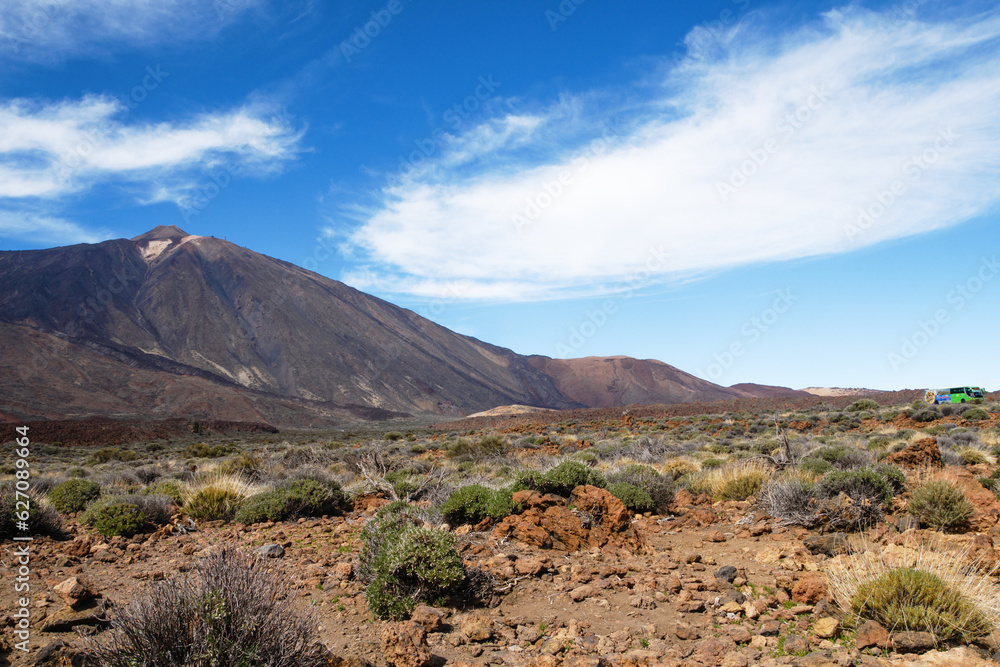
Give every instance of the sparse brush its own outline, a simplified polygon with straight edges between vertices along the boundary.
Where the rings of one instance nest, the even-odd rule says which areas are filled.
[[[944,531],[963,524],[973,515],[974,509],[965,496],[964,492],[957,486],[944,480],[931,480],[914,489],[907,505],[907,511],[918,519],[921,523],[937,530]]]
[[[723,467],[699,473],[690,478],[690,488],[693,493],[707,493],[717,500],[745,500],[749,497],[758,495],[773,472],[772,468],[761,461],[752,459],[729,464]]]
[[[0,540],[8,539],[15,536],[44,535],[60,536],[61,532],[60,516],[45,497],[32,490],[18,492],[14,480],[0,482]],[[19,522],[23,521],[24,512],[27,512],[27,531],[19,526]],[[18,506],[19,501],[24,502],[26,495],[29,507],[26,511],[23,504]]]
[[[146,525],[146,516],[141,506],[130,496],[105,496],[90,504],[82,516],[82,522],[92,527],[104,537],[111,537],[115,536],[130,537],[143,531]]]
[[[231,520],[244,500],[258,492],[263,491],[267,488],[253,484],[241,476],[212,473],[198,480],[182,493],[184,512],[196,519],[210,520]]]
[[[607,490],[624,504],[627,509],[635,513],[639,513],[652,512],[656,507],[650,495],[644,490],[632,484],[623,482],[609,484]]]
[[[251,482],[261,482],[266,476],[263,458],[255,454],[244,452],[236,456],[222,462],[216,467],[215,472],[220,475],[237,475]]]
[[[954,553],[925,546],[917,549],[875,547],[857,554],[837,558],[827,572],[835,599],[853,624],[869,619],[878,621],[891,631],[920,631],[932,633],[938,642],[959,641],[967,643],[987,637],[1000,619],[1000,590],[991,578],[992,571],[983,574],[978,568],[966,566],[966,553]]]
[[[665,512],[674,499],[675,483],[673,478],[659,473],[656,469],[650,466],[641,464],[632,464],[617,468],[608,473],[606,477],[609,485],[625,483],[637,487],[648,494],[653,503],[652,511]]]
[[[464,524],[477,524],[487,518],[496,521],[500,521],[514,512],[517,508],[512,499],[511,491],[494,489],[475,484],[460,488],[451,493],[441,508],[441,512],[444,517],[451,525],[456,526]]]
[[[93,481],[80,479],[71,479],[55,486],[49,492],[49,498],[57,511],[64,513],[73,513],[81,511],[91,502],[97,499],[101,494],[101,487]]]
[[[225,548],[199,562],[192,574],[154,584],[121,608],[116,608],[111,630],[98,640],[87,639],[87,652],[98,664],[110,667],[133,667],[137,665],[183,665],[193,667],[237,667],[248,665],[275,667],[318,667],[329,664],[327,651],[320,641],[316,619],[300,611],[293,603],[297,598],[277,576],[269,572],[267,563],[229,548]]]
[[[676,482],[683,477],[692,475],[700,470],[700,465],[694,459],[687,457],[676,457],[672,458],[667,458],[662,465],[663,474]]]
[[[988,460],[983,452],[972,447],[965,446],[956,449],[956,453],[961,461],[963,465],[972,465],[987,464]]]

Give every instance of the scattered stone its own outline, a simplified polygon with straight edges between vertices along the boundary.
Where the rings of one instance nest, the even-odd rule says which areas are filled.
[[[791,592],[791,596],[794,601],[799,603],[812,605],[817,603],[827,595],[827,586],[824,576],[818,573],[806,573],[795,585]]]
[[[790,634],[786,636],[784,644],[784,650],[788,653],[794,655],[800,655],[810,651],[810,643],[804,638],[794,634]]]
[[[645,609],[655,609],[656,605],[654,600],[651,596],[644,594],[634,595],[629,597],[629,605],[636,608]]]
[[[54,592],[60,596],[66,604],[72,607],[78,607],[82,604],[89,601],[96,596],[87,583],[81,581],[78,577],[74,576],[63,581],[54,587]]]
[[[69,606],[44,619],[40,631],[47,633],[54,633],[71,632],[76,626],[106,626],[111,622],[99,607],[93,604],[83,609],[75,609]]]
[[[759,631],[759,634],[766,637],[769,636],[776,636],[780,633],[781,625],[777,620],[772,620],[770,621],[765,621],[762,625]]]
[[[273,543],[264,545],[257,549],[255,553],[263,557],[270,558],[282,558],[285,553],[285,548],[279,544]]]
[[[840,624],[837,619],[830,617],[825,617],[816,622],[813,631],[816,636],[821,638],[828,639],[835,637],[838,633],[840,629]]]
[[[353,575],[353,568],[351,563],[338,563],[333,567],[332,574],[333,577],[341,581],[349,581]]]
[[[596,589],[592,585],[584,584],[570,591],[569,596],[575,602],[580,602],[592,596],[596,593]]]
[[[460,619],[458,623],[458,629],[469,641],[478,642],[484,642],[489,640],[493,637],[492,624],[489,619],[480,614],[473,613],[465,616]]]
[[[726,541],[725,535],[721,530],[716,530],[708,535],[705,539],[710,542],[717,543],[721,543]]]
[[[726,565],[719,568],[715,573],[715,578],[732,584],[738,573],[737,569],[730,565]]]
[[[674,633],[680,640],[692,640],[701,638],[700,631],[694,626],[684,623],[678,622],[674,628]]]
[[[708,638],[699,643],[691,657],[704,665],[716,667],[720,667],[728,652],[732,650],[735,646],[730,642],[724,641],[720,638]]]
[[[811,536],[804,539],[803,544],[808,551],[814,555],[820,554],[832,557],[839,555],[852,553],[852,549],[846,534],[841,532],[837,533]]]
[[[689,601],[677,603],[677,611],[680,613],[692,613],[703,612],[705,609],[705,605],[704,601],[698,600],[689,600]]]
[[[516,636],[518,640],[528,642],[533,644],[541,638],[541,634],[537,627],[530,625],[518,625],[516,629]]]
[[[411,615],[411,620],[421,625],[426,632],[430,633],[441,629],[444,623],[445,613],[427,605],[417,605]]]
[[[892,643],[895,650],[900,653],[923,653],[936,647],[935,637],[931,633],[923,632],[906,631],[892,634]]]
[[[515,561],[514,566],[516,573],[520,575],[537,576],[547,570],[543,560],[539,558],[523,558]]]
[[[861,625],[858,630],[856,638],[856,647],[859,649],[870,647],[883,648],[888,648],[891,644],[888,631],[878,622],[870,620]]]
[[[420,624],[411,620],[401,623],[389,623],[383,629],[381,635],[382,651],[388,665],[395,667],[422,667],[430,661],[432,656],[426,640],[426,632]]]

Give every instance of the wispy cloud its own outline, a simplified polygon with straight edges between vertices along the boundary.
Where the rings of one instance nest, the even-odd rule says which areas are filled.
[[[0,226],[6,236],[35,241],[42,239],[69,242],[101,237],[103,232],[88,232],[63,219],[58,213],[69,196],[84,194],[100,185],[118,185],[125,196],[143,204],[168,201],[187,208],[207,179],[225,171],[226,183],[235,175],[254,177],[281,170],[298,152],[303,130],[292,127],[290,120],[259,102],[223,112],[201,114],[184,120],[151,124],[127,122],[127,110],[121,101],[100,95],[74,100],[47,103],[21,99],[0,102],[0,206],[8,210]]]
[[[87,229],[71,221],[42,214],[19,211],[0,211],[0,240],[12,238],[36,243],[65,245],[80,243],[94,243],[109,239],[113,236],[106,230],[97,230]]]
[[[701,39],[682,61],[666,67],[661,85],[613,108],[592,102],[599,90],[561,101],[548,111],[533,110],[491,120],[459,136],[434,162],[381,190],[378,206],[364,213],[350,241],[364,265],[344,278],[360,287],[427,296],[459,281],[464,297],[520,300],[609,291],[643,266],[652,248],[671,257],[658,271],[661,279],[674,279],[755,262],[769,262],[841,252],[958,224],[995,206],[1000,196],[1000,17],[996,13],[941,21],[898,20],[856,8],[826,13],[820,21],[774,37],[773,26],[747,20],[706,46]]]
[[[5,0],[0,5],[0,57],[21,60],[49,62],[80,55],[116,50],[124,46],[148,46],[193,39],[210,38],[246,12],[263,6],[267,0]]]
[[[47,104],[24,100],[13,100],[0,104],[0,199],[44,198],[50,199],[87,189],[98,183],[126,183],[149,190],[148,198],[162,199],[163,181],[172,182],[177,187],[197,178],[199,173],[223,162],[239,164],[250,172],[263,172],[278,169],[295,155],[301,135],[279,116],[269,115],[262,109],[247,107],[219,113],[198,115],[185,121],[153,124],[129,124],[120,119],[125,109],[120,102],[111,98],[98,96]]]

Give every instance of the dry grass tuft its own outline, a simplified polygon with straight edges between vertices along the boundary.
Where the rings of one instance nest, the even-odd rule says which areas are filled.
[[[744,500],[751,496],[757,496],[773,473],[773,469],[762,461],[751,459],[728,464],[719,468],[701,472],[691,478],[690,488],[693,493],[707,493],[717,500]]]
[[[892,545],[869,545],[865,551],[832,559],[827,572],[834,597],[847,616],[849,622],[857,623],[869,619],[876,620],[892,631],[917,631],[930,632],[941,642],[959,640],[966,643],[986,638],[1000,623],[1000,589],[991,578],[996,568],[983,572],[974,558],[969,564],[968,550],[951,550],[938,540],[911,548]]]

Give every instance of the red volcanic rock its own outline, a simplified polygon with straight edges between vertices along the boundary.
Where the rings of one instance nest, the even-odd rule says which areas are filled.
[[[942,464],[940,451],[935,438],[930,437],[922,439],[907,447],[886,457],[885,461],[892,464],[904,466],[933,466],[940,467]]]

